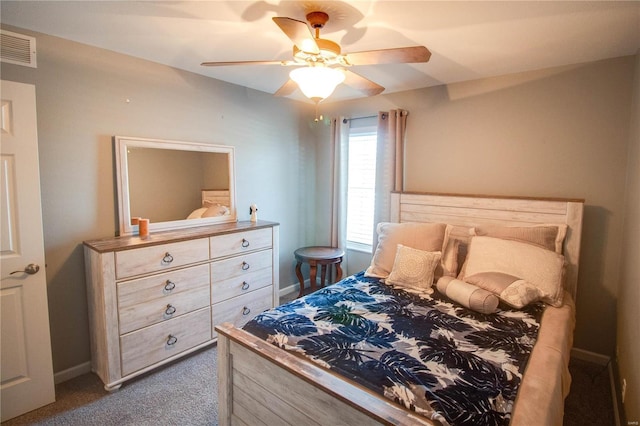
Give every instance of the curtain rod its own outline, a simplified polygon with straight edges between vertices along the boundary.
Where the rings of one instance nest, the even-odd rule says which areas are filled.
[[[379,115],[372,115],[368,116],[359,117],[349,118],[345,118],[343,119],[343,123],[348,123],[346,122],[355,120],[364,119],[375,118]]]

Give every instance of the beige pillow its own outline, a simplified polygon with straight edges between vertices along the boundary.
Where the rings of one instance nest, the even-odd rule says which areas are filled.
[[[430,290],[433,284],[434,278],[434,270],[439,263],[441,258],[441,252],[429,252],[408,247],[398,243],[396,255],[392,270],[385,282],[397,286],[404,287],[417,288],[423,290]]]
[[[468,245],[472,236],[472,228],[464,226],[459,226],[447,224],[445,230],[443,242],[441,265],[436,269],[435,276],[436,281],[443,276],[447,276],[456,277],[459,273],[467,253]]]
[[[567,229],[567,225],[536,225],[534,226],[513,227],[507,226],[479,226],[474,229],[475,235],[480,236],[485,236],[524,242],[530,243],[559,253],[563,253],[563,244]]]
[[[490,292],[485,289],[477,287],[471,284],[454,278],[449,276],[444,276],[437,281],[437,287],[438,291],[458,303],[477,312],[485,314],[490,314],[495,312],[499,303],[499,299],[494,293]]]
[[[540,300],[542,295],[539,289],[531,283],[511,275],[498,272],[484,272],[465,277],[466,282],[467,282],[492,293],[496,295],[507,304],[516,308],[521,308],[533,302]]]
[[[370,265],[365,272],[365,276],[371,277],[386,278],[388,277],[393,267],[398,244],[400,244],[420,250],[432,252],[441,251],[446,225],[441,223],[394,223],[382,222],[377,225],[378,243]]]
[[[471,282],[468,277],[481,273],[496,272],[513,276],[534,286],[540,291],[540,300],[555,306],[562,306],[563,289],[562,284],[564,257],[557,253],[528,243],[481,236],[474,236],[471,241],[462,279]]]

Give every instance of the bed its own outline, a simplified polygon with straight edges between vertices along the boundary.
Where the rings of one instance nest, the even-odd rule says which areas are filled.
[[[192,219],[212,217],[223,216],[231,214],[229,206],[230,206],[230,190],[219,190],[203,189],[201,192],[201,207],[193,211],[188,215],[187,219]]]
[[[479,230],[530,227],[555,227],[562,230],[562,238],[557,238],[554,254],[561,252],[563,261],[561,295],[555,294],[552,307],[538,302],[529,306],[541,305],[534,342],[521,367],[522,379],[518,381],[517,395],[503,420],[512,425],[541,424],[562,424],[564,401],[570,386],[568,364],[575,318],[575,308],[583,206],[583,200],[518,198],[441,194],[392,193],[391,221],[402,225],[445,223],[450,237],[461,230],[477,230],[469,247],[467,260],[461,267],[467,274],[464,279],[482,275],[472,273],[481,270],[478,253],[490,252],[493,246],[484,244],[503,244],[520,249],[520,243],[481,234]],[[225,324],[218,326],[219,421],[221,425],[234,424],[395,424],[475,424],[469,419],[459,418],[455,421],[405,405],[402,399],[385,396],[367,386],[363,377],[336,374],[336,369],[279,347],[285,345],[267,341],[245,330]],[[359,273],[321,291],[339,293],[351,282],[368,292],[386,292],[385,296],[395,297],[407,289],[382,290],[375,278],[364,279]],[[418,299],[449,306],[454,302],[435,293],[433,299],[419,295]],[[267,318],[274,313],[270,311],[258,317]],[[498,308],[508,316],[512,315],[508,309]],[[507,375],[519,375],[518,371],[507,371]],[[311,298],[307,304],[321,303]],[[255,333],[255,323],[247,327]],[[447,250],[443,244],[441,256]],[[466,308],[455,309],[466,313]],[[293,301],[299,304],[308,301]]]

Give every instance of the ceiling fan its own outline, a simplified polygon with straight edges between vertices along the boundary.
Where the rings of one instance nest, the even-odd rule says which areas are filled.
[[[329,96],[338,84],[343,82],[369,96],[377,95],[385,90],[382,86],[350,70],[352,66],[399,63],[423,63],[429,60],[431,53],[425,46],[416,46],[346,53],[342,52],[340,45],[330,40],[320,38],[320,31],[329,19],[328,13],[314,10],[306,15],[309,27],[306,22],[286,17],[273,17],[272,19],[294,44],[292,60],[276,61],[202,62],[202,66],[259,65],[275,64],[285,66],[298,66],[290,74],[290,79],[273,94],[277,96],[286,96],[294,92],[297,87],[316,104]],[[311,32],[312,27],[315,31],[315,35]]]

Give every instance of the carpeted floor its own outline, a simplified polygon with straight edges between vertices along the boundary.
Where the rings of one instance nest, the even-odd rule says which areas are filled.
[[[123,384],[120,390],[110,393],[104,390],[102,382],[96,375],[89,373],[60,384],[56,386],[56,402],[1,424],[4,425],[80,425],[84,426],[131,425],[217,425],[217,365],[216,346],[214,345],[186,358]]]
[[[569,367],[572,378],[571,390],[565,401],[565,409],[564,426],[615,426],[615,420],[608,367],[572,358]]]
[[[217,425],[216,345],[134,380],[125,383],[119,391],[109,393],[104,390],[101,381],[93,374],[86,374],[56,386],[56,402],[7,422],[2,425],[184,425]],[[565,403],[565,426],[590,425],[606,426],[614,424],[613,408],[609,384],[608,371],[602,366],[572,359],[570,366],[572,377],[571,392]]]

